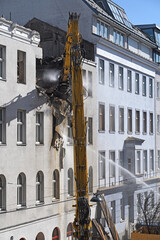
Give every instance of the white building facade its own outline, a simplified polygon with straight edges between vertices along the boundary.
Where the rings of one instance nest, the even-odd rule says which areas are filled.
[[[156,135],[155,88],[155,78],[157,65],[153,62],[152,55],[155,44],[129,22],[123,9],[115,4],[111,1],[76,0],[60,1],[55,1],[54,7],[52,2],[48,0],[46,4],[53,7],[47,8],[47,15],[44,9],[43,1],[39,1],[39,8],[33,5],[32,10],[27,3],[25,10],[27,14],[24,16],[21,5],[17,5],[16,11],[10,3],[12,18],[19,23],[24,24],[29,20],[35,16],[40,19],[65,30],[67,30],[68,12],[76,11],[81,14],[80,21],[80,31],[84,39],[88,40],[95,44],[95,60],[96,64],[89,62],[84,65],[83,77],[89,80],[90,71],[92,74],[92,96],[86,97],[85,104],[86,117],[93,127],[93,142],[88,138],[92,143],[88,146],[88,167],[93,166],[93,192],[97,190],[104,194],[112,215],[114,221],[121,238],[129,239],[131,227],[135,224],[140,213],[137,207],[137,200],[140,194],[151,191],[155,191],[155,202],[157,195],[157,187],[158,177],[156,159]],[[66,151],[64,163],[64,169],[60,172],[62,181],[66,182],[67,173],[66,169],[73,168],[73,161],[72,154],[70,125],[67,122],[68,127],[65,131],[69,138],[67,144],[64,140],[64,147]],[[57,223],[57,226],[66,226],[74,213],[66,195],[61,196],[65,204],[54,205],[60,207],[63,212],[67,211],[66,220],[65,224]],[[1,14],[8,16],[7,0],[2,6]],[[108,229],[101,213],[97,214],[101,219],[102,224]],[[46,238],[48,229],[40,228]],[[53,209],[51,205],[52,211],[58,215],[57,208]],[[64,235],[66,229],[60,228]],[[61,185],[65,193],[67,188]],[[54,165],[57,170],[58,165]]]
[[[59,127],[60,131],[63,136],[63,150],[67,148],[66,154],[52,147],[53,133],[53,114],[55,110],[51,105],[49,107],[45,97],[39,94],[36,88],[36,59],[42,58],[42,49],[38,47],[40,37],[38,33],[1,18],[0,23],[0,87],[1,91],[0,104],[0,157],[1,161],[0,166],[0,220],[1,224],[0,233],[0,239],[42,240],[55,238],[58,239],[72,239],[73,229],[72,225],[75,210],[72,206],[74,203],[73,148],[68,137],[68,127],[67,117]],[[88,122],[88,131],[87,136],[90,152],[88,152],[89,192],[93,193],[93,186],[96,186],[96,162],[92,162],[94,154],[92,149],[96,139],[92,132],[93,126],[93,110],[95,105],[93,97],[94,95],[93,90],[96,74],[96,64],[90,61],[84,60],[83,62],[84,74],[86,78],[85,85],[86,92],[85,103],[85,112]],[[95,179],[92,178],[95,173]]]

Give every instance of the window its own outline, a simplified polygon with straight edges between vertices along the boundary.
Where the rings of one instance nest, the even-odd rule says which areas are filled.
[[[127,72],[127,90],[128,92],[132,92],[132,73],[129,69]]]
[[[89,168],[89,174],[88,185],[89,193],[93,193],[93,168],[91,165]]]
[[[150,77],[149,79],[149,97],[152,98],[153,98],[153,81]]]
[[[0,46],[0,79],[5,79],[5,60],[6,62],[5,58],[5,54],[6,48],[4,46]]]
[[[44,201],[44,176],[42,171],[39,171],[36,176],[36,203],[43,203]]]
[[[160,98],[160,82],[157,82],[157,98]]]
[[[99,179],[105,179],[105,152],[104,151],[100,151],[98,155],[99,161]]]
[[[132,110],[130,109],[128,109],[128,132],[131,133],[132,131]]]
[[[121,46],[122,47],[124,47],[124,35],[121,33],[115,30],[113,32],[113,42]]]
[[[138,94],[139,94],[139,74],[137,72],[135,75],[135,93]]]
[[[24,83],[26,82],[25,75],[25,65],[26,53],[18,50],[17,53],[17,82],[20,83]]]
[[[55,199],[59,199],[60,197],[60,187],[59,183],[60,185],[59,176],[59,172],[56,168],[56,170],[54,170],[53,175],[53,198]],[[71,192],[71,187],[70,189],[70,194]]]
[[[160,133],[160,115],[157,115],[157,133]]]
[[[67,240],[73,240],[73,227],[72,223],[69,223],[67,227]]]
[[[36,112],[36,144],[43,144],[43,139],[44,135],[43,131],[44,131],[43,119],[44,117],[43,112]]]
[[[26,111],[22,110],[18,110],[17,113],[17,143],[20,144],[25,144],[26,142]]]
[[[109,86],[114,87],[114,64],[110,63],[109,66]]]
[[[124,108],[119,108],[119,132],[124,132]]]
[[[121,219],[124,220],[125,219],[124,208],[124,204],[123,199],[120,199],[120,209]]]
[[[91,97],[92,97],[92,72],[90,71],[88,71],[88,96]]]
[[[160,150],[157,151],[158,164],[158,169],[160,169]]]
[[[141,152],[139,151],[137,151],[137,174],[140,174],[141,170]]]
[[[19,175],[17,179],[17,206],[19,207],[26,206],[26,177],[24,173],[23,173],[19,174]]]
[[[37,235],[35,240],[45,240],[44,234],[41,232],[40,231]]]
[[[115,177],[115,151],[109,151],[109,173],[110,171],[109,176],[110,178]]]
[[[105,131],[105,105],[103,104],[99,104],[99,131]]]
[[[100,59],[99,60],[99,82],[100,84],[104,84],[104,60]]]
[[[69,144],[73,144],[73,130],[71,116],[68,116],[67,121],[67,126],[68,136],[67,141]]]
[[[60,240],[60,231],[58,227],[56,227],[53,231],[52,236],[52,240]]]
[[[146,134],[147,132],[147,112],[143,112],[143,134]]]
[[[82,73],[83,85],[83,96],[86,97],[87,95],[87,83],[86,74],[86,70],[82,69]]]
[[[143,76],[142,81],[142,95],[145,96],[146,96],[146,76]]]
[[[150,134],[153,134],[153,113],[150,113]]]
[[[98,35],[106,39],[108,38],[108,26],[98,20],[97,21],[97,35]]]
[[[97,35],[100,35],[100,21],[97,20]]]
[[[6,142],[6,112],[5,108],[0,108],[0,144],[5,144]]]
[[[90,116],[88,119],[88,144],[93,144],[93,120]]]
[[[116,211],[115,206],[116,208],[115,201],[111,201],[111,214],[113,222],[116,223],[115,220],[116,222],[116,216],[115,215]]]
[[[119,170],[119,176],[123,176],[122,175],[123,172],[121,167],[123,167],[123,163],[124,155],[123,149],[122,151],[119,151],[119,167],[120,165]]]
[[[68,194],[69,196],[73,196],[73,178],[74,180],[73,175],[73,170],[74,169],[70,168],[68,170]]]
[[[144,172],[147,172],[148,169],[147,164],[147,150],[144,150],[143,153],[143,164]]]
[[[153,171],[154,171],[154,151],[152,150],[150,150],[150,170]]]
[[[115,132],[115,107],[114,106],[110,106],[109,111],[109,131],[111,132]]]
[[[119,89],[123,90],[123,68],[121,67],[119,67]]]
[[[135,114],[136,112],[136,133],[140,133],[140,111],[136,111]]]
[[[4,175],[0,175],[0,211],[6,210],[6,177],[5,179]]]

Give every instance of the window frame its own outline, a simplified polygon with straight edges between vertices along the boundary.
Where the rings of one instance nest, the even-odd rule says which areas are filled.
[[[17,145],[26,145],[26,110],[18,109],[17,112],[17,141]],[[22,114],[22,119],[21,116],[18,116],[20,114]],[[19,120],[20,118],[20,121],[18,121]]]
[[[101,132],[105,132],[105,103],[99,102],[99,110],[98,115],[99,113],[98,118],[99,126],[98,131]],[[103,107],[102,112],[100,111],[101,107]]]
[[[135,73],[135,94],[139,95],[140,91],[139,86],[139,77],[140,79],[139,73]],[[137,79],[137,77],[138,77],[138,78]]]
[[[109,105],[109,132],[111,133],[115,133],[115,106],[113,105]]]
[[[105,63],[104,59],[99,58],[99,73],[98,71],[99,75],[99,84],[104,85],[105,83]],[[102,66],[101,64],[102,62]]]
[[[21,50],[17,50],[17,83],[22,84],[26,84],[26,52],[25,52]],[[23,60],[21,61],[20,60],[19,62],[20,54],[24,55],[22,56]],[[24,76],[21,76],[20,69],[21,68],[22,68],[23,73],[22,75]],[[21,64],[20,66],[20,62],[23,62]],[[24,66],[21,66],[22,65]]]
[[[0,70],[1,68],[0,80],[5,81],[6,81],[6,46],[2,45],[0,45]]]
[[[127,130],[128,134],[132,134],[133,130],[133,113],[132,115],[133,112],[131,108],[128,108],[127,111]],[[129,113],[131,112],[131,117]],[[130,124],[129,122],[130,120]]]
[[[0,118],[1,116],[0,123],[0,129],[2,129],[0,135],[0,145],[5,145],[6,143],[6,109],[4,108],[0,108]]]
[[[36,112],[36,145],[43,145],[44,143],[44,113],[42,112]]]
[[[128,69],[127,71],[127,92],[129,92],[132,93],[132,71]],[[131,75],[129,76],[129,75]],[[130,73],[130,74],[129,73]]]

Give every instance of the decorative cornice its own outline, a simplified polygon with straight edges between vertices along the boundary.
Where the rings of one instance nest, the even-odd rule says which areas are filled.
[[[6,36],[11,37],[13,39],[24,42],[30,44],[35,45],[33,46],[38,46],[38,45],[40,41],[40,37],[39,33],[35,31],[28,28],[26,28],[22,26],[18,25],[18,24],[1,17],[0,20],[0,34]]]

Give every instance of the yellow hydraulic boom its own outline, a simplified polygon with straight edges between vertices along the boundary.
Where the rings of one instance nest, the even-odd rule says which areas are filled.
[[[63,82],[67,81],[71,75],[72,83],[72,99],[73,117],[72,121],[73,127],[73,136],[74,158],[74,167],[75,187],[75,191],[76,203],[75,205],[76,209],[74,223],[73,222],[74,230],[74,238],[82,240],[86,240],[90,239],[91,235],[91,230],[92,226],[90,218],[90,210],[88,192],[88,176],[87,167],[86,144],[86,135],[85,130],[86,124],[84,116],[83,91],[82,74],[82,70],[81,63],[82,59],[80,45],[79,22],[79,16],[75,13],[69,14],[69,19],[67,35],[67,39],[65,47],[65,54],[63,70]]]

